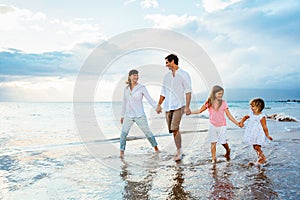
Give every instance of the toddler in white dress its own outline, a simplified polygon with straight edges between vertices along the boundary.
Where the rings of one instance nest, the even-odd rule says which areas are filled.
[[[251,111],[249,115],[244,116],[240,122],[240,126],[244,126],[244,122],[248,119],[249,119],[249,121],[245,131],[244,140],[244,142],[250,145],[253,145],[253,147],[257,154],[258,158],[258,160],[253,164],[257,165],[265,163],[266,159],[266,158],[261,149],[261,147],[266,145],[267,143],[267,139],[272,140],[272,137],[269,135],[268,130],[266,123],[266,116],[262,113],[262,109],[263,111],[265,105],[263,100],[259,98],[255,98],[257,99],[252,99],[250,102]]]

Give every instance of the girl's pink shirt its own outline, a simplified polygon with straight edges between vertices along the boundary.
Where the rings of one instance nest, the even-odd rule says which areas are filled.
[[[224,126],[226,126],[225,110],[228,109],[228,105],[227,105],[226,101],[223,100],[221,105],[219,109],[217,110],[214,109],[213,106],[208,107],[208,103],[205,104],[206,108],[208,109],[210,121],[211,124],[217,127]]]

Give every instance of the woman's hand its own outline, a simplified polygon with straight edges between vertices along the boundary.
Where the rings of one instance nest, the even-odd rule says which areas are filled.
[[[120,119],[120,123],[123,124],[124,119],[123,117]]]

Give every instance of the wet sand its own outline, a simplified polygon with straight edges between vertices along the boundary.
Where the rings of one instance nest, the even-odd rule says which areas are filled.
[[[263,148],[263,150],[268,159],[267,163],[263,165],[259,168],[247,165],[250,162],[256,160],[256,155],[253,149],[242,142],[244,129],[234,128],[234,126],[229,126],[228,134],[228,140],[231,150],[231,159],[228,163],[223,156],[225,152],[224,148],[220,145],[217,146],[217,163],[212,165],[211,161],[210,146],[205,142],[207,134],[205,130],[195,132],[191,132],[191,127],[195,127],[194,120],[188,119],[188,122],[183,121],[182,134],[184,157],[182,161],[178,162],[173,162],[173,156],[175,149],[172,136],[158,137],[159,144],[162,150],[159,155],[143,155],[141,152],[145,150],[144,146],[147,146],[147,142],[133,141],[131,145],[135,149],[130,151],[137,153],[135,155],[130,152],[122,161],[120,172],[124,185],[122,193],[124,199],[299,199],[300,195],[299,169],[300,167],[299,157],[300,153],[300,132],[278,133],[273,134],[274,141],[267,147]],[[151,149],[147,148],[150,153]]]
[[[109,142],[115,148],[112,154],[98,158],[89,151],[78,135],[72,131],[59,135],[46,134],[37,136],[33,134],[24,138],[28,141],[24,147],[19,135],[2,135],[2,141],[7,141],[0,157],[0,171],[1,199],[136,199],[299,199],[300,195],[299,157],[300,153],[300,131],[271,134],[275,140],[263,150],[268,159],[267,163],[260,168],[248,166],[249,161],[256,161],[256,155],[252,148],[242,143],[244,129],[235,128],[232,124],[228,124],[228,140],[231,150],[231,160],[227,163],[222,155],[226,152],[221,145],[217,145],[217,163],[212,165],[209,145],[206,140],[208,124],[206,119],[192,118],[184,118],[182,122],[182,136],[184,156],[182,161],[174,162],[175,145],[171,134],[167,133],[166,128],[161,126],[164,121],[159,123],[152,122],[152,130],[161,130],[157,135],[157,139],[161,153],[155,154],[142,133],[136,132],[132,133],[134,139],[127,141],[126,156],[121,160],[118,155],[118,148],[119,144],[116,139]],[[100,152],[108,151],[106,143],[95,142]],[[37,140],[40,146],[27,146]],[[159,127],[153,127],[158,123]]]

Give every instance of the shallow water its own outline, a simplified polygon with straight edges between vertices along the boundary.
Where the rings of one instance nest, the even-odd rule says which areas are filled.
[[[162,130],[158,135],[157,139],[161,151],[157,156],[143,137],[134,137],[128,142],[125,159],[118,158],[118,141],[110,138],[119,137],[117,132],[103,142],[91,141],[103,152],[108,150],[105,145],[109,144],[115,147],[112,154],[106,154],[98,157],[89,150],[77,132],[72,116],[72,105],[61,103],[53,104],[33,103],[2,103],[0,107],[1,111],[0,160],[0,199],[300,199],[299,159],[300,153],[300,138],[299,123],[287,123],[268,121],[274,141],[263,150],[268,159],[267,163],[260,168],[247,166],[250,161],[255,161],[256,157],[255,152],[249,147],[242,143],[243,129],[239,129],[229,124],[228,139],[232,152],[230,161],[226,162],[223,156],[225,152],[221,145],[217,146],[218,163],[212,164],[210,158],[209,146],[206,142],[207,128],[204,121],[208,119],[194,117],[184,119],[183,134],[184,157],[182,162],[173,162],[174,144],[171,136]],[[244,107],[237,109],[231,108],[238,115],[248,109]],[[197,120],[201,120],[201,129],[191,128]],[[106,124],[106,130],[119,132],[118,128]],[[105,117],[99,121],[109,121],[110,116]],[[104,109],[108,106],[96,105]],[[132,136],[144,136],[138,133]],[[164,120],[162,117],[155,120]]]

